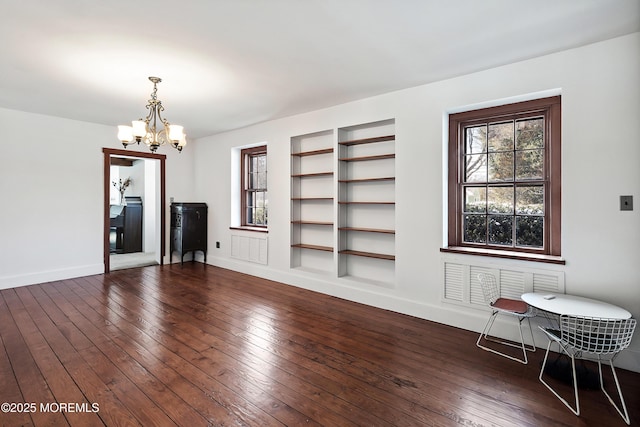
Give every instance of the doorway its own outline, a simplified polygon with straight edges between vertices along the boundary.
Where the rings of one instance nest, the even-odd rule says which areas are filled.
[[[165,155],[124,150],[103,148],[104,162],[104,247],[103,245],[105,273],[120,268],[127,268],[139,265],[163,264],[165,252]],[[124,183],[129,179],[132,188],[138,183],[133,192],[119,192],[120,181]],[[111,182],[117,182],[115,187]]]

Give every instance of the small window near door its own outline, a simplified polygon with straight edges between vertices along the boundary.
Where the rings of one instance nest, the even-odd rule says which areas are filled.
[[[267,145],[257,146],[241,150],[242,202],[242,219],[241,226],[262,227],[266,228],[268,224],[268,203],[267,180]]]

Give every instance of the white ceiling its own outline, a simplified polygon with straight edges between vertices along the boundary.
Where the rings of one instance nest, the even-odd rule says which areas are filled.
[[[78,0],[0,0],[0,107],[27,111],[116,126],[146,115],[145,106],[153,87],[147,76],[161,76],[158,94],[170,122],[182,124],[191,139],[275,118],[287,116],[460,75],[640,31],[640,0],[183,0],[118,0],[100,1]]]

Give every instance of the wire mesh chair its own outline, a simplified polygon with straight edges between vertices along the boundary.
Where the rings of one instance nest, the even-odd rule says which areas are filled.
[[[478,338],[476,345],[480,348],[507,358],[524,364],[528,364],[527,351],[535,352],[536,348],[531,327],[530,318],[536,315],[535,310],[523,301],[500,297],[495,277],[493,274],[485,273],[481,273],[477,276],[481,286],[485,302],[492,308],[492,312],[483,330]],[[515,317],[518,321],[520,336],[520,345],[515,343],[499,339],[489,335],[491,329],[496,319],[499,314]],[[483,340],[521,349],[523,354],[523,359],[518,358],[481,344]],[[524,341],[522,329],[522,320],[527,319],[531,336],[532,346],[526,346]]]
[[[576,415],[580,416],[580,407],[578,395],[578,379],[577,381],[575,358],[596,360],[598,364],[600,388],[626,423],[631,424],[613,362],[618,354],[629,346],[637,323],[636,319],[610,319],[561,315],[560,320],[560,331],[546,328],[539,328],[549,337],[549,342],[540,373],[539,378],[542,383]],[[545,381],[543,377],[551,345],[553,342],[557,343],[561,351],[565,353],[571,358],[572,374],[575,399],[575,408]],[[602,362],[609,362],[620,400],[619,407],[605,389],[603,380],[602,367]]]

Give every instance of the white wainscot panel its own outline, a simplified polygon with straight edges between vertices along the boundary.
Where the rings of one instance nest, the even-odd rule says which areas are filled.
[[[233,258],[265,265],[268,263],[268,240],[266,236],[257,237],[238,234],[231,235],[231,255]]]

